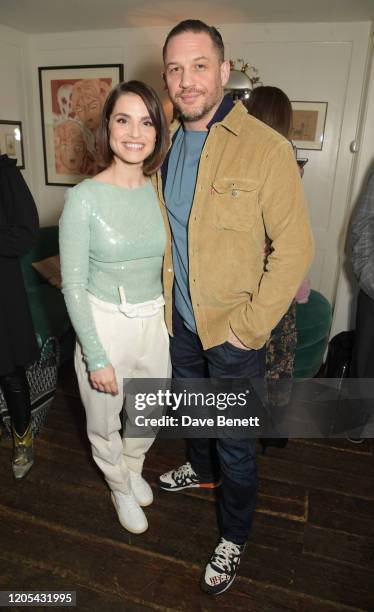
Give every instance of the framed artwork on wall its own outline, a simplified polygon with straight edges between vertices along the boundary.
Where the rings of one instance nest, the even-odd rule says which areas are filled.
[[[322,102],[292,101],[292,125],[290,138],[298,149],[315,150],[322,150],[324,139],[325,127],[328,102]]]
[[[108,64],[102,65],[39,67],[39,80],[45,179],[46,184],[64,186],[75,185],[85,178],[93,176],[99,171],[97,156],[97,134],[103,105],[110,90],[123,79],[123,64]]]
[[[20,121],[4,120],[0,120],[0,155],[6,154],[9,158],[17,160],[17,166],[20,170],[25,168],[24,159],[23,138],[22,131],[22,124]]]

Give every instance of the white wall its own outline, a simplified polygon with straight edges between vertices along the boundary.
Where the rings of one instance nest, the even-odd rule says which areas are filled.
[[[30,162],[30,141],[29,132],[30,122],[34,122],[34,117],[30,117],[29,110],[27,103],[27,95],[25,81],[25,77],[27,49],[27,37],[22,33],[16,30],[0,25],[0,80],[1,84],[0,91],[0,120],[6,120],[21,121],[22,125],[24,141],[25,170],[21,171],[31,190],[33,191],[33,178],[36,178],[31,171]]]

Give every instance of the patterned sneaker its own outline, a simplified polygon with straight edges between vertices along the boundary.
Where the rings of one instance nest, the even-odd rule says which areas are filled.
[[[214,595],[221,594],[229,588],[233,582],[236,576],[236,572],[240,562],[241,556],[245,548],[245,544],[238,545],[221,537],[219,542],[214,551],[206,567],[200,582],[201,589],[205,592]]]
[[[187,488],[201,488],[212,489],[217,487],[222,483],[218,482],[207,482],[201,479],[196,473],[189,462],[187,462],[178,468],[165,473],[158,478],[158,483],[161,489],[168,491],[178,491]]]

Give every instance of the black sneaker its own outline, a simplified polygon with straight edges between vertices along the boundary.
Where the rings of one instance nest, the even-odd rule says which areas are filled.
[[[222,483],[218,482],[207,482],[200,478],[193,469],[190,463],[188,462],[178,468],[162,474],[158,479],[158,484],[163,490],[170,491],[178,491],[187,488],[199,488],[212,489],[217,487]]]
[[[214,595],[221,594],[229,588],[233,582],[236,576],[236,572],[240,562],[242,554],[245,548],[245,544],[241,545],[236,544],[221,537],[219,542],[214,551],[206,567],[200,582],[201,589],[205,592]]]

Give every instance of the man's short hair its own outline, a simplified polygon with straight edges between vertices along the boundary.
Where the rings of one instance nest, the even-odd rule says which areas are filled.
[[[180,22],[168,33],[163,48],[163,60],[165,61],[166,52],[167,46],[171,38],[186,32],[201,33],[206,33],[210,38],[218,54],[220,62],[224,62],[224,44],[220,32],[213,26],[209,26],[205,23],[199,20],[188,19]]]

